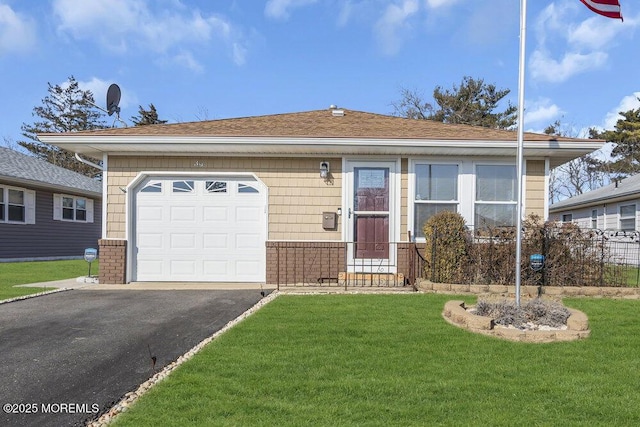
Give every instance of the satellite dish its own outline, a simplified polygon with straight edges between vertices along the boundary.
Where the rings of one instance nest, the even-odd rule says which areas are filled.
[[[106,99],[107,112],[110,117],[114,113],[119,114],[120,110],[118,105],[120,101],[121,97],[121,91],[118,85],[114,83],[109,86]]]

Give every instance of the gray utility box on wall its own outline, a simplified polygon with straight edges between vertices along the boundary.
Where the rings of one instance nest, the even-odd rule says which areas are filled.
[[[337,214],[334,212],[323,212],[322,217],[322,225],[323,229],[330,230],[332,230],[336,228],[337,218]]]

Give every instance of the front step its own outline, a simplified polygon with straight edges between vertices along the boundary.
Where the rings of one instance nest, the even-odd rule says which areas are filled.
[[[344,272],[340,272],[338,276],[338,284],[341,286],[358,286],[362,287],[366,286],[375,287],[396,287],[405,285],[405,278],[403,273],[366,273]]]

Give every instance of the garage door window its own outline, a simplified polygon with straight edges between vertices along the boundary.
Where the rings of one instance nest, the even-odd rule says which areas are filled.
[[[221,181],[206,181],[206,189],[208,193],[227,193],[227,182]]]
[[[146,193],[161,193],[162,191],[162,182],[160,181],[152,181],[147,184],[141,190],[141,192]]]
[[[194,193],[194,181],[188,181],[184,180],[186,181],[173,181],[172,187],[173,193]]]
[[[259,190],[254,187],[244,184],[240,183],[238,185],[238,193],[259,193]]]

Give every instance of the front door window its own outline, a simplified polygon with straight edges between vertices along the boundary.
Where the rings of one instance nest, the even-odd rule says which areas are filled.
[[[389,218],[390,212],[389,205],[389,168],[379,167],[354,167],[354,198],[353,202],[354,210],[354,233],[355,251],[354,255],[356,259],[389,259]]]

